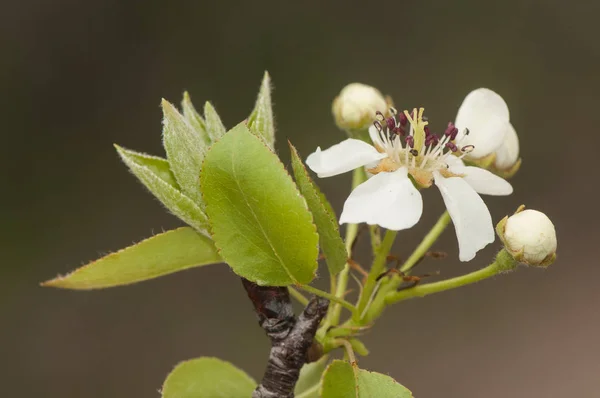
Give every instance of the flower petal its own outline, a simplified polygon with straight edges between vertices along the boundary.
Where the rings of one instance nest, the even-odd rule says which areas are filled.
[[[423,204],[421,195],[408,177],[407,168],[401,168],[393,172],[382,172],[374,176],[354,189],[346,201],[340,219],[340,224],[347,223],[359,223],[364,222],[371,225],[375,224],[390,230],[402,230],[414,226],[419,220],[422,214]]]
[[[512,185],[507,181],[485,169],[471,166],[451,166],[449,169],[452,173],[465,175],[462,177],[477,193],[482,194],[500,196],[510,195],[513,191]]]
[[[513,126],[509,122],[508,128],[506,132],[502,143],[496,151],[496,156],[494,164],[497,168],[502,170],[511,168],[517,161],[519,157],[519,141],[518,136]]]
[[[355,139],[347,139],[323,151],[319,148],[306,159],[306,163],[310,169],[314,171],[321,178],[328,177],[344,173],[386,157],[388,155],[380,153],[372,146],[363,141]]]
[[[457,113],[455,124],[459,131],[457,141],[461,147],[472,144],[474,148],[467,157],[472,159],[476,159],[484,157],[494,152],[502,143],[508,128],[509,120],[509,112],[508,107],[502,97],[493,91],[486,88],[480,88],[473,91],[467,95]],[[469,129],[469,134],[464,136],[465,129]]]
[[[455,227],[459,248],[459,259],[462,261],[469,261],[474,258],[476,253],[490,243],[494,242],[494,230],[491,216],[487,207],[481,198],[463,178],[457,177],[444,178],[439,172],[434,172],[434,180],[442,195],[445,204]]]

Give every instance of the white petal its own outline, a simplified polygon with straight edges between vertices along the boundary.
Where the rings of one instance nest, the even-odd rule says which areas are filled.
[[[482,158],[494,152],[502,143],[508,127],[509,121],[509,112],[508,107],[502,97],[493,91],[486,88],[480,88],[469,93],[463,102],[457,113],[455,124],[459,131],[457,137],[457,141],[461,147],[468,145],[473,145],[475,149],[467,156],[472,159]],[[464,136],[465,127],[469,130],[469,136]]]
[[[465,175],[462,177],[477,193],[482,194],[499,196],[503,196],[512,194],[513,190],[512,186],[509,182],[487,170],[478,167],[466,166],[451,166],[449,170],[453,173]]]
[[[513,126],[509,122],[509,125],[502,143],[496,152],[495,166],[500,170],[507,169],[513,166],[517,161],[519,157],[519,141],[518,136]]]
[[[445,162],[451,169],[458,166],[464,166],[464,164],[463,160],[456,156],[452,155],[448,155],[445,160]]]
[[[420,219],[422,212],[423,204],[421,195],[408,177],[406,167],[390,173],[383,172],[374,176],[354,189],[346,201],[340,219],[340,224],[347,223],[359,223],[364,222],[371,225],[377,225],[392,230],[402,230],[414,226]]]
[[[360,140],[354,139],[347,139],[323,151],[319,148],[306,159],[306,163],[310,169],[317,173],[320,178],[328,177],[344,173],[386,157],[388,155],[380,153],[372,146]]]
[[[481,198],[463,178],[457,177],[445,178],[438,172],[434,172],[435,183],[438,187],[441,193],[447,209],[454,224],[459,246],[459,259],[462,261],[469,261],[475,257],[476,252],[483,248],[494,241],[494,230],[491,216],[487,207]]]

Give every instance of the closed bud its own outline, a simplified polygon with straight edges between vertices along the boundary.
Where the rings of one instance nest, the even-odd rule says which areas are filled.
[[[518,136],[513,126],[509,123],[502,143],[498,149],[494,152],[492,171],[504,178],[510,178],[517,172],[521,164],[521,159],[519,156],[519,141]]]
[[[502,240],[507,251],[519,262],[532,266],[546,267],[555,261],[556,256],[557,242],[555,229],[553,223],[544,213],[534,210],[524,210],[522,205],[514,215],[505,218],[499,222],[496,228],[498,234]]]
[[[340,93],[335,99],[333,103],[332,109],[336,124],[341,128],[349,132],[364,130],[366,131],[376,119],[377,112],[381,112],[385,117],[389,116],[390,101],[383,96],[381,92],[374,87],[359,83],[352,83],[343,88]]]

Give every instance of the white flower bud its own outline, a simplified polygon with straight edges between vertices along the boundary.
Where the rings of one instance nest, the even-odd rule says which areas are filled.
[[[468,146],[474,147],[465,157],[469,160],[476,160],[485,158],[493,154],[501,145],[507,132],[509,123],[509,110],[507,104],[501,96],[492,90],[485,88],[479,88],[469,93],[465,98],[458,111],[455,122],[455,125],[459,132],[457,136],[457,142],[461,147]]]
[[[341,128],[345,130],[366,130],[373,122],[376,118],[376,112],[378,111],[385,115],[389,112],[389,105],[385,98],[380,91],[373,87],[359,83],[352,83],[343,88],[338,96],[334,100],[332,109],[336,124]]]
[[[553,224],[549,218],[543,213],[535,210],[521,210],[500,222],[497,227],[498,232],[503,241],[508,252],[517,260],[528,265],[545,267],[552,263],[556,257],[557,242],[555,229]]]
[[[504,136],[504,139],[502,143],[495,153],[495,158],[494,165],[497,170],[509,170],[519,161],[519,141],[518,136],[513,126],[509,123],[508,127]]]

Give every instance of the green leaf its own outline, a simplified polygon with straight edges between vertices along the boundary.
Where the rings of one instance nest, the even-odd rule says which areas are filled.
[[[181,193],[171,173],[167,169],[163,159],[162,159],[139,153],[115,145],[117,152],[132,172],[160,202],[176,216],[186,223],[207,236],[211,236],[208,232],[208,221],[205,214],[193,200]]]
[[[200,136],[206,145],[211,145],[211,140],[206,129],[206,124],[203,118],[197,111],[192,103],[189,93],[186,90],[181,104],[184,118],[194,129]]]
[[[321,398],[413,398],[411,391],[407,389],[389,376],[360,369],[345,361],[335,360],[328,367],[323,376],[321,394]]]
[[[308,284],[315,276],[318,252],[318,236],[305,202],[291,178],[276,155],[266,147],[262,140],[251,133],[243,123],[230,131],[207,152],[201,176],[201,185],[213,234],[213,238],[223,258],[237,274],[261,285],[283,286],[293,284]]]
[[[197,204],[202,204],[202,198],[199,185],[199,177],[203,159],[207,148],[205,143],[200,135],[186,120],[173,105],[164,99],[162,100],[163,118],[163,142],[167,155],[171,170],[175,176],[183,192]]]
[[[255,381],[244,372],[228,362],[215,358],[204,357],[179,363],[167,377],[162,388],[162,398],[249,398],[257,385]]]
[[[297,382],[294,391],[296,398],[319,398],[320,381],[327,364],[329,357],[325,355],[317,361],[304,365],[301,369],[298,381]]]
[[[293,171],[297,184],[309,207],[313,215],[319,236],[321,248],[325,256],[330,273],[334,275],[340,272],[344,267],[347,261],[347,252],[343,241],[340,235],[337,220],[334,213],[332,212],[330,204],[311,179],[298,154],[294,146],[288,142],[290,147]]]
[[[250,131],[264,139],[272,149],[275,141],[275,134],[274,117],[272,108],[271,93],[271,82],[269,74],[265,71],[258,96],[253,110],[248,119],[248,127]]]
[[[166,183],[177,189],[180,189],[178,184],[173,174],[170,169],[168,161],[163,158],[143,153],[138,152],[121,147],[115,144],[115,147],[120,155],[127,164],[124,157],[126,157],[128,161],[147,168]]]
[[[97,260],[77,269],[68,275],[56,278],[43,283],[42,286],[81,290],[97,289],[130,284],[154,278],[194,267],[217,263],[222,261],[210,239],[188,227],[184,227],[159,234]]]
[[[204,114],[207,132],[213,142],[218,140],[226,133],[226,129],[221,120],[218,114],[215,109],[210,102],[206,102],[204,108]]]

